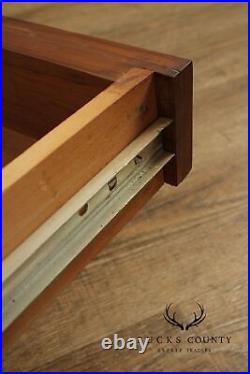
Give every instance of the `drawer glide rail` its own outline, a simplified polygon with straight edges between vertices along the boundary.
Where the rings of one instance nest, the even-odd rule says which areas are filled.
[[[172,121],[165,118],[159,118],[130,144],[75,195],[6,258],[4,259],[2,280],[3,284],[3,331],[7,328],[25,309],[66,267],[114,218],[161,169],[171,160],[174,155],[166,151],[163,146],[163,131]]]

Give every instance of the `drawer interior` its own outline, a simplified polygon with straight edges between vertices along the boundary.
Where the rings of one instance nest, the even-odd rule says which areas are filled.
[[[84,72],[75,70],[49,62],[3,49],[3,116],[2,120],[3,150],[3,167],[15,158],[39,139],[45,135],[64,120],[110,85],[111,82]]]

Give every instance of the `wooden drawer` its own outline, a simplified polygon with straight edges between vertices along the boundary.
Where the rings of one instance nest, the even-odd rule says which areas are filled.
[[[176,186],[186,177],[192,166],[192,63],[188,60],[161,54],[30,23],[5,18],[3,22],[3,247],[3,279],[4,335],[6,342],[24,327],[31,316],[66,283],[80,271],[132,217],[161,186],[165,182]],[[90,213],[89,207],[94,206],[95,214],[89,218],[88,226],[81,223],[76,251],[72,226],[76,220],[87,219],[85,215]],[[65,248],[65,255],[71,253],[66,262],[59,245],[68,241],[69,249]],[[109,206],[99,205],[99,199],[110,200]],[[56,236],[60,228],[64,241],[59,242]],[[51,268],[53,273],[46,272],[39,278],[40,274],[45,267]],[[155,158],[155,146],[160,147],[159,159]],[[45,248],[47,257],[38,261],[36,256],[44,256]],[[59,267],[59,255],[65,260]],[[141,159],[145,160],[145,165],[138,166]],[[84,238],[81,230],[87,230]],[[131,183],[126,183],[132,174]]]

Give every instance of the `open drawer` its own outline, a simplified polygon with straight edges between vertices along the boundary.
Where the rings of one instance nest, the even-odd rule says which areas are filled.
[[[38,25],[6,18],[3,23],[3,231],[3,325],[5,342],[10,341],[20,330],[34,313],[89,262],[165,182],[177,186],[190,171],[192,162],[192,63],[188,60],[173,57]]]

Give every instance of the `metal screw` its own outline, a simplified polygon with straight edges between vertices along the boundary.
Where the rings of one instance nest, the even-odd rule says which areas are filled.
[[[148,106],[144,103],[142,103],[139,108],[140,113],[144,113],[148,110]]]

